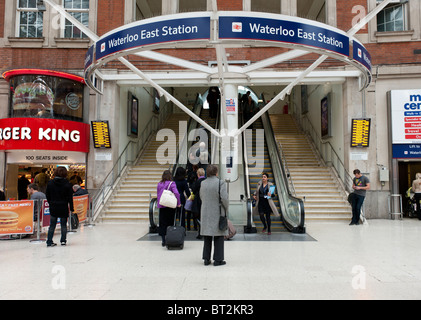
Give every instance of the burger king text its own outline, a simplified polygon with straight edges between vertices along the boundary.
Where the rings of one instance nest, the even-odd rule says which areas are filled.
[[[61,141],[72,142],[76,143],[80,142],[80,131],[76,130],[71,131],[67,129],[66,130],[53,128],[39,128],[38,133],[38,140],[41,141],[45,140],[48,141]],[[31,128],[25,127],[6,127],[4,128],[0,128],[0,140],[32,140],[32,132]]]

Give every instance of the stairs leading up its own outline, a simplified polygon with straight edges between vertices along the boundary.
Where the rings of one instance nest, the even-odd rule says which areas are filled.
[[[138,163],[130,168],[118,188],[111,197],[106,206],[101,216],[102,223],[121,223],[119,224],[139,222],[143,220],[147,221],[149,218],[149,206],[150,198],[155,198],[157,184],[161,179],[163,171],[169,169],[169,164],[162,165],[157,162],[157,150],[164,142],[160,141],[156,141],[156,137],[153,137]],[[178,142],[179,124],[180,121],[188,121],[188,115],[184,114],[171,114],[163,126],[163,128],[171,129],[176,133]],[[177,146],[169,150],[170,154],[175,154]]]
[[[280,142],[287,162],[288,167],[296,192],[296,196],[304,200],[305,215],[305,219],[307,223],[318,221],[329,222],[350,221],[352,214],[352,210],[346,199],[346,195],[332,171],[330,167],[323,165],[318,156],[313,150],[307,136],[302,133],[296,124],[292,116],[281,114],[274,114],[270,116],[276,140]]]

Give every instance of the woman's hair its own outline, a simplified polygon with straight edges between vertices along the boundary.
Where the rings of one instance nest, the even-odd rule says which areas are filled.
[[[218,167],[215,165],[214,165],[210,164],[212,165],[208,165],[207,170],[207,175],[208,177],[215,176],[218,172]]]
[[[263,176],[264,175],[268,178],[269,178],[269,174],[267,172],[263,172],[262,175]]]
[[[162,175],[162,178],[160,182],[171,181],[172,181],[172,175],[170,171],[169,170],[165,170]]]
[[[182,167],[178,167],[176,170],[176,174],[175,175],[174,180],[181,181],[185,179],[186,174],[186,170]]]
[[[199,168],[197,171],[198,176],[201,177],[199,176],[204,176],[205,174],[205,172],[203,168]]]
[[[65,167],[61,166],[57,167],[54,171],[54,175],[57,177],[67,178],[67,169]]]

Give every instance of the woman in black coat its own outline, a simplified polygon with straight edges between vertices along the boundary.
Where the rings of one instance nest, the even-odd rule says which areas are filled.
[[[52,241],[54,234],[58,218],[60,218],[61,230],[61,245],[66,245],[67,227],[67,219],[69,216],[69,208],[72,213],[74,211],[73,204],[73,192],[72,187],[67,178],[67,169],[64,167],[57,167],[54,172],[55,178],[47,183],[46,195],[50,211],[50,223],[47,240],[47,247],[57,245]]]
[[[178,191],[180,195],[181,208],[180,209],[180,215],[179,219],[180,219],[181,226],[185,227],[185,211],[184,207],[186,202],[186,197],[187,195],[187,199],[191,195],[186,178],[186,171],[183,167],[178,167],[174,178],[177,188]]]

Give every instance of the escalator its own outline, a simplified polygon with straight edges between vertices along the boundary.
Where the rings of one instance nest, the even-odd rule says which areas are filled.
[[[269,175],[269,180],[276,185],[276,196],[274,202],[280,214],[281,218],[272,219],[272,232],[277,231],[281,232],[286,230],[295,233],[305,233],[305,225],[304,204],[302,200],[292,195],[288,181],[288,175],[285,170],[282,160],[280,147],[277,143],[268,113],[265,114],[253,124],[253,134],[244,134],[243,144],[247,150],[244,154],[244,172],[245,180],[248,181],[249,193],[251,195],[255,192],[257,184],[261,179],[262,172],[267,172]],[[253,216],[248,213],[247,230],[253,231],[257,228],[262,228],[259,215]],[[264,152],[256,155],[256,147],[263,145],[264,140]],[[257,129],[264,129],[264,139],[262,133],[259,135]],[[255,160],[257,165],[249,165]],[[264,97],[260,100],[264,102]]]
[[[179,151],[177,155],[176,160],[172,167],[172,174],[175,175],[176,170],[179,166],[187,169],[188,154],[192,146],[197,143],[196,138],[188,135],[195,129],[202,129],[206,132],[208,140],[207,142],[208,150],[211,159],[211,163],[216,155],[212,153],[212,147],[215,143],[215,137],[207,130],[201,127],[195,119],[190,118],[187,126],[187,130],[184,138],[180,140]],[[209,109],[204,109],[203,106],[202,97],[198,94],[192,111],[214,129],[218,129],[219,117],[215,118],[210,118]],[[158,216],[159,214],[157,206],[157,198],[150,199],[149,208],[149,216],[150,226],[149,233],[156,233],[158,226]],[[197,135],[198,137],[198,131],[196,131]]]
[[[249,182],[250,194],[251,196],[256,192],[258,183],[262,178],[262,173],[267,173],[269,181],[275,184],[272,166],[269,156],[268,147],[263,134],[258,134],[257,130],[264,130],[261,117],[253,123],[252,139],[247,139],[247,150],[249,158],[253,157],[254,164],[249,164]],[[283,232],[287,231],[282,221],[278,218],[274,218],[272,214],[271,221],[271,232]],[[264,228],[256,209],[253,216],[253,223],[260,232]],[[278,212],[282,211],[281,210],[278,196],[273,199],[273,200]],[[258,146],[263,146],[263,153],[255,151]]]

